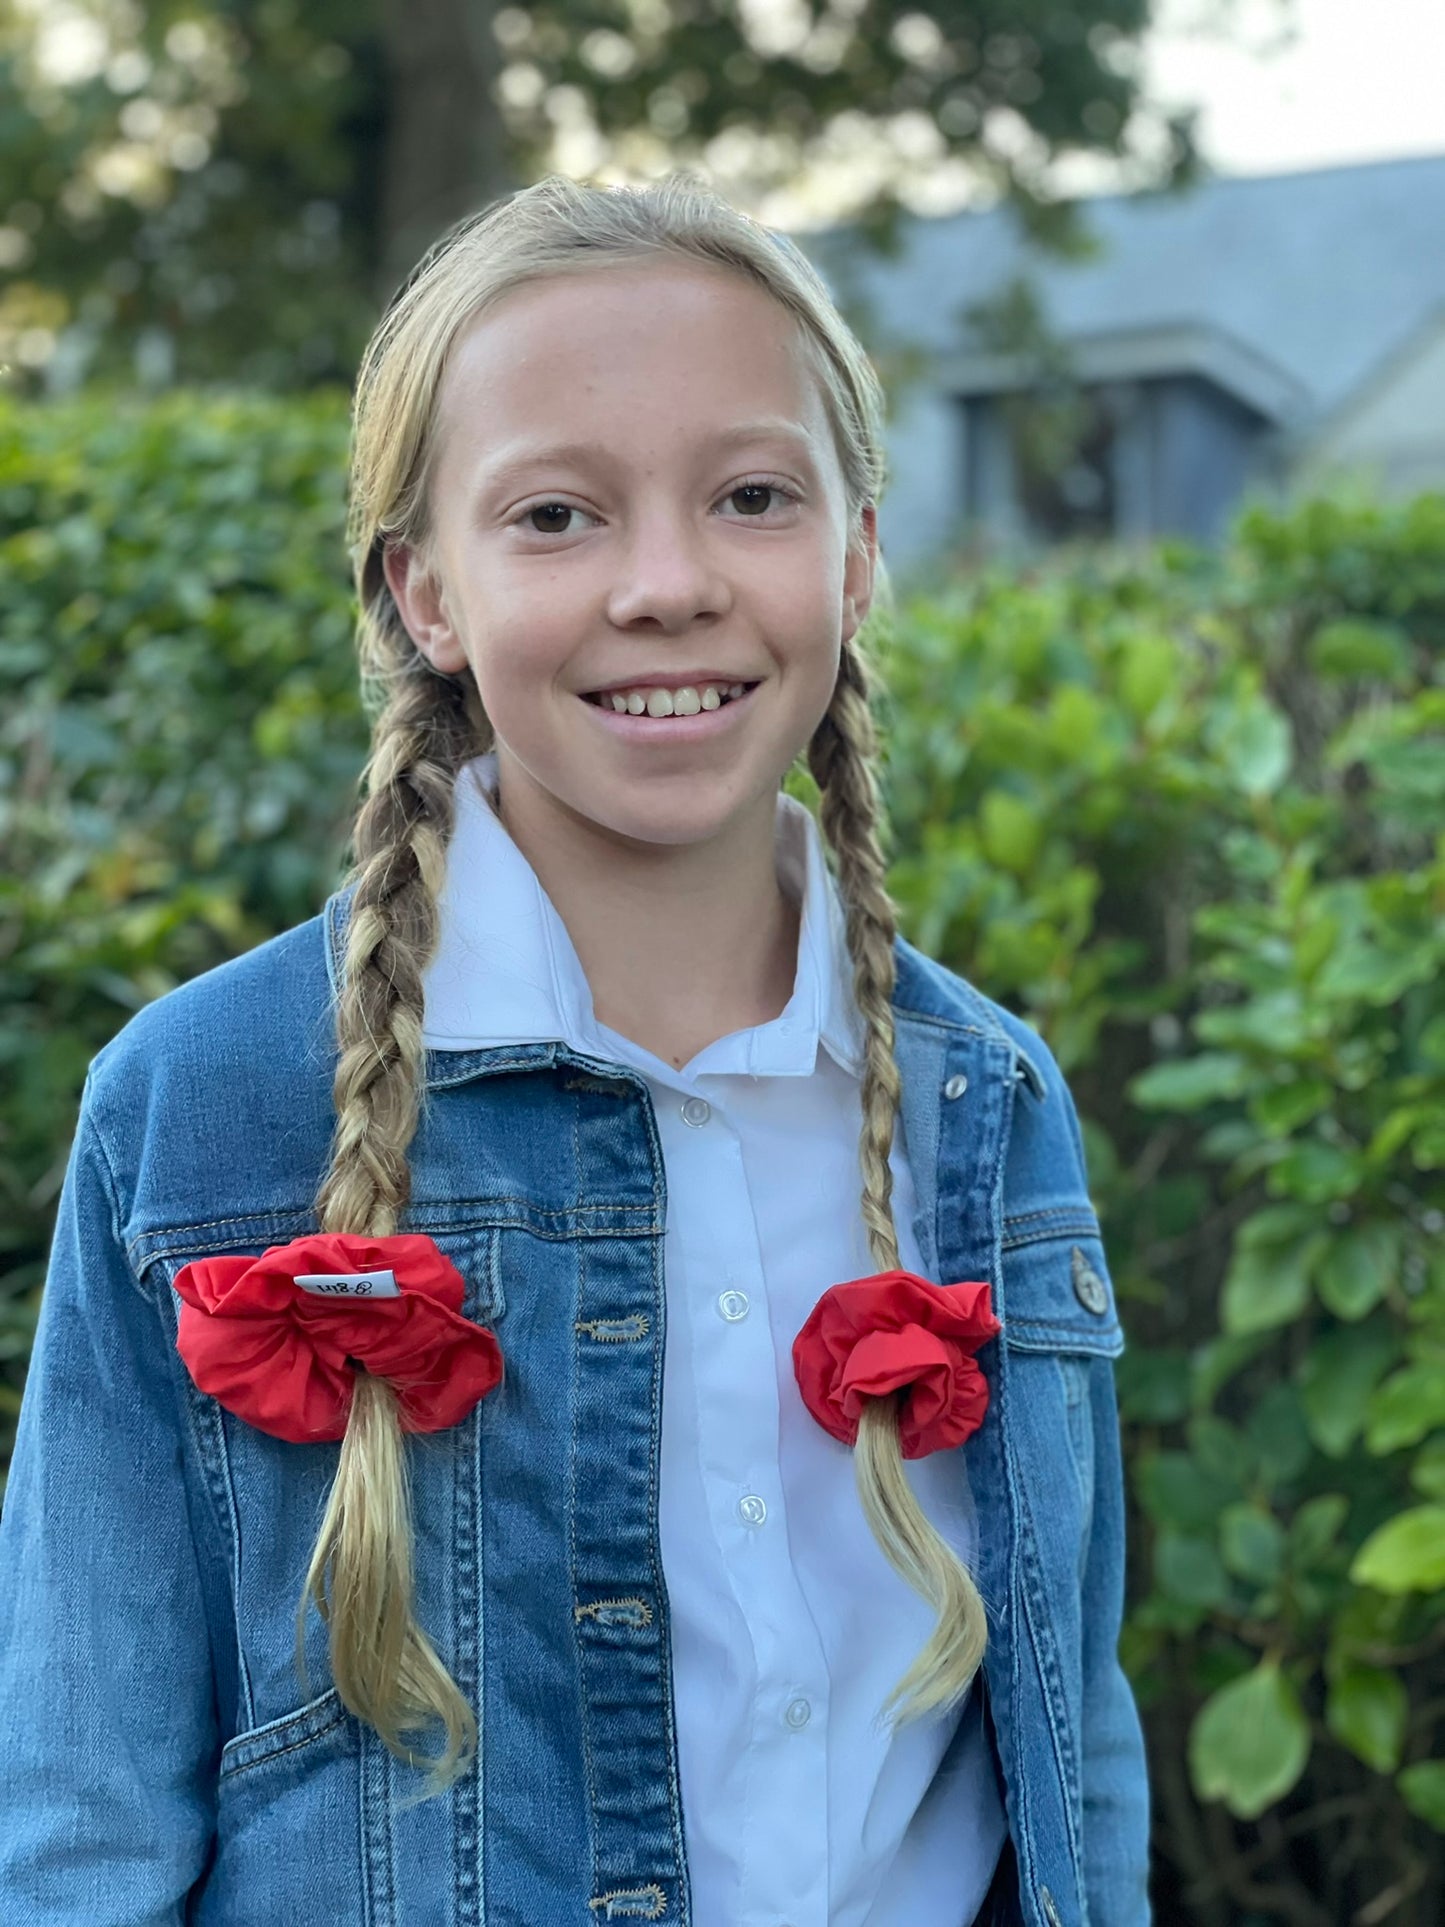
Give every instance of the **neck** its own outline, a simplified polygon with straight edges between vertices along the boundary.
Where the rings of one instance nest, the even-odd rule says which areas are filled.
[[[715,1039],[776,1018],[792,994],[797,966],[800,911],[778,883],[774,849],[776,796],[765,796],[747,815],[704,844],[654,845],[623,838],[542,798],[525,782],[510,786],[502,779],[497,811],[565,925],[587,978],[598,1021],[679,1069]]]

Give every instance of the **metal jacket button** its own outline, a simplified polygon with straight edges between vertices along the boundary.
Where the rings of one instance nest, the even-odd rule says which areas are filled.
[[[1109,1303],[1107,1285],[1078,1246],[1071,1248],[1071,1264],[1073,1288],[1078,1301],[1091,1313],[1101,1315],[1107,1311]]]

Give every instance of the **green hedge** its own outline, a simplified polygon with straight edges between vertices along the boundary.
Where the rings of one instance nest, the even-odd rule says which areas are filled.
[[[1445,1917],[1445,684],[1445,497],[1391,509],[1313,502],[1287,514],[1246,513],[1219,555],[1168,545],[1143,558],[1079,555],[1024,575],[986,571],[904,597],[887,651],[895,888],[910,936],[1039,1025],[1073,1082],[1131,1344],[1119,1372],[1133,1516],[1126,1658],[1146,1716],[1157,1819],[1155,1901],[1162,1921],[1432,1927]],[[4,413],[0,478],[0,1015],[3,1407],[13,1417],[79,1085],[89,1056],[134,1008],[191,974],[312,913],[336,880],[365,733],[351,660],[343,522],[344,398],[305,402],[179,397],[141,409],[91,401]]]

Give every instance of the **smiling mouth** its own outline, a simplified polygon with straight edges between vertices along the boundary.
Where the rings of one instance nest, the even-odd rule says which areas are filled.
[[[747,694],[758,685],[754,680],[729,683],[713,682],[672,688],[657,686],[624,687],[585,694],[582,700],[615,713],[656,718],[693,715],[723,707]]]

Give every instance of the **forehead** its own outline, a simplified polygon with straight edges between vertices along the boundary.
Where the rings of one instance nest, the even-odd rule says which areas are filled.
[[[437,408],[442,466],[485,464],[490,453],[526,444],[595,438],[620,454],[652,455],[759,418],[787,419],[804,432],[820,464],[832,448],[827,413],[801,324],[773,295],[738,272],[704,263],[628,263],[555,275],[513,289],[462,329],[448,361]]]

